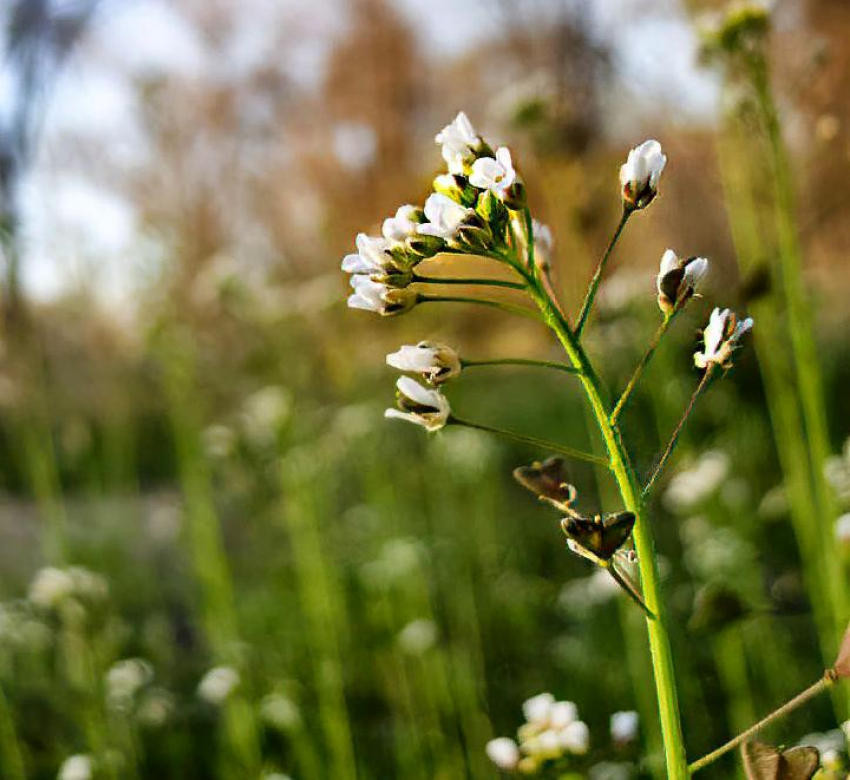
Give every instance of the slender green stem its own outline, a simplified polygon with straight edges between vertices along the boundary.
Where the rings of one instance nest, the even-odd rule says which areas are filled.
[[[829,688],[836,681],[830,673],[826,673],[822,678],[773,712],[720,747],[689,765],[689,770],[692,774],[709,765],[725,754],[747,741],[756,734],[772,723],[798,708]]]
[[[540,322],[540,319],[536,312],[526,308],[506,303],[501,302],[462,296],[451,296],[431,295],[419,294],[418,303],[439,302],[450,302],[476,304],[498,309],[505,312]]]
[[[575,333],[576,339],[580,339],[582,333],[591,312],[593,304],[601,282],[605,267],[619,239],[632,212],[631,209],[625,208],[619,223],[607,247],[598,264],[590,283],[575,326]]]
[[[559,453],[571,458],[603,466],[609,465],[605,459],[567,446],[554,443],[534,437],[483,424],[473,423],[453,416],[449,418],[448,423],[462,426],[495,434],[550,451]]]
[[[611,414],[610,418],[611,424],[616,424],[620,414],[625,406],[636,386],[644,370],[650,361],[660,342],[672,322],[678,311],[678,309],[665,316],[661,324],[657,330],[647,350],[641,360],[636,367],[634,372]]]
[[[640,571],[644,603],[655,618],[646,617],[664,745],[667,773],[669,780],[682,780],[688,777],[671,648],[666,623],[666,615],[660,592],[660,579],[651,531],[644,510],[637,478],[617,427],[610,423],[599,379],[588,357],[551,300],[539,286],[535,285],[529,290],[546,321],[561,343],[573,365],[580,371],[579,375],[611,460],[611,468],[626,508],[637,516],[633,533]]]
[[[520,358],[503,358],[499,359],[476,360],[462,359],[461,363],[464,368],[473,367],[508,365],[516,365],[541,367],[554,369],[573,374],[579,373],[577,369],[569,365],[562,362]]]
[[[429,284],[452,285],[487,286],[521,290],[525,290],[524,284],[507,280],[484,278],[431,277],[425,277],[414,274],[413,283]]]
[[[701,380],[693,394],[662,455],[655,469],[642,492],[642,498],[648,496],[655,482],[661,473],[676,445],[683,429],[695,406],[697,400],[707,387],[714,372],[714,364],[710,364],[705,371]]]

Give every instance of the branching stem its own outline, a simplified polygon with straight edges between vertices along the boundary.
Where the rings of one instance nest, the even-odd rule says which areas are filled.
[[[450,296],[419,294],[418,303],[439,302],[450,302],[476,304],[498,309],[504,312],[534,320],[539,322],[540,318],[537,313],[529,309],[503,302],[462,296]]]
[[[580,373],[577,369],[565,363],[554,361],[549,361],[520,358],[502,358],[498,359],[476,360],[464,359],[461,361],[464,368],[471,367],[511,365],[531,366],[554,369],[573,374]]]
[[[650,492],[655,482],[661,473],[676,445],[684,427],[695,406],[697,400],[707,387],[714,373],[715,365],[710,363],[699,384],[693,394],[679,422],[674,430],[668,443],[655,469],[642,492],[642,497],[646,498]]]
[[[413,283],[424,284],[455,285],[486,286],[505,288],[519,290],[525,290],[525,284],[506,280],[487,278],[467,278],[445,277],[427,277],[414,274],[413,279]]]
[[[632,209],[624,209],[619,223],[607,247],[598,264],[590,283],[575,326],[575,336],[579,340],[592,309],[595,298],[602,279],[605,267],[619,239],[632,212]]]
[[[659,345],[661,340],[678,312],[678,310],[674,310],[671,314],[665,316],[661,324],[657,330],[647,350],[636,368],[610,416],[610,420],[612,424],[616,424],[622,411],[635,388],[644,370],[650,361]]]
[[[447,423],[458,425],[495,434],[507,438],[564,455],[570,458],[587,462],[597,465],[607,467],[608,463],[605,459],[567,446],[554,443],[526,435],[483,424],[474,423],[451,416]]]

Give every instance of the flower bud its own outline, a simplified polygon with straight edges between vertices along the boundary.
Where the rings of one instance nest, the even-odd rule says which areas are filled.
[[[433,188],[436,193],[442,194],[454,201],[466,207],[470,207],[474,205],[478,197],[478,190],[474,187],[470,185],[468,179],[461,175],[447,174],[443,174],[436,177],[433,182]]]
[[[386,410],[385,417],[405,420],[414,424],[419,425],[432,432],[442,429],[447,423],[450,416],[450,406],[448,401],[440,391],[426,388],[409,377],[400,377],[397,383],[397,401],[398,409],[391,408]]]
[[[693,296],[698,283],[706,273],[708,266],[708,262],[705,258],[693,257],[683,260],[679,258],[673,250],[669,249],[662,256],[659,273],[657,277],[658,305],[665,314],[670,314],[683,306]]]
[[[384,316],[403,313],[415,306],[419,299],[419,294],[410,288],[397,289],[386,284],[375,280],[364,274],[355,274],[351,279],[351,285],[355,292],[348,299],[348,306],[352,308],[376,312]]]
[[[433,385],[440,385],[458,376],[461,372],[461,362],[457,352],[451,348],[445,345],[423,341],[416,345],[404,345],[397,352],[387,355],[386,360],[387,364],[401,371],[420,374],[424,380]]]
[[[476,157],[476,152],[482,149],[482,141],[475,130],[465,113],[461,111],[452,122],[443,128],[435,138],[436,143],[440,145],[442,155],[448,166],[449,172],[455,174],[463,174],[466,167],[472,164]]]
[[[406,245],[411,253],[415,254],[417,262],[421,259],[433,257],[445,248],[445,240],[438,236],[417,233],[406,240]]]
[[[667,158],[662,152],[660,143],[655,140],[647,140],[630,151],[626,162],[620,169],[620,179],[623,201],[626,209],[631,210],[643,209],[650,204],[657,194],[658,182],[666,164]]]
[[[739,322],[736,315],[728,309],[715,308],[711,315],[709,323],[704,332],[704,351],[695,353],[694,358],[696,366],[703,369],[716,365],[726,368],[731,367],[731,357],[742,335],[752,328],[753,322],[752,317]]]

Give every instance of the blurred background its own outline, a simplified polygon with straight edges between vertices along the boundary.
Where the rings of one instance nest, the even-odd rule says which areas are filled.
[[[671,615],[689,756],[698,757],[817,679],[831,659],[846,620],[850,555],[850,304],[850,91],[850,6],[843,0],[777,0],[769,31],[744,29],[701,57],[700,24],[723,4],[681,0],[430,0],[3,0],[0,84],[0,213],[3,322],[0,389],[0,775],[5,778],[483,778],[498,776],[483,745],[522,724],[521,702],[543,690],[575,703],[590,732],[590,752],[571,761],[576,778],[663,777],[643,616],[584,561],[566,551],[556,517],[511,481],[512,468],[547,454],[452,428],[433,437],[382,417],[394,394],[384,354],[424,338],[447,342],[469,357],[561,358],[542,327],[464,306],[424,307],[392,321],[346,309],[341,257],[403,202],[422,203],[442,162],[432,136],[462,108],[490,143],[511,145],[534,212],[555,234],[554,279],[572,312],[620,216],[617,171],[630,147],[652,136],[670,157],[656,204],[630,221],[588,332],[588,346],[612,391],[623,386],[658,324],[654,279],[664,249],[711,258],[709,280],[662,346],[622,421],[639,471],[647,475],[699,379],[691,357],[712,306],[730,306],[756,317],[755,342],[702,400],[650,507]],[[451,404],[466,417],[591,449],[597,441],[579,389],[568,377],[517,367],[475,371],[450,388]],[[846,759],[847,694],[839,690],[768,730],[774,744],[817,744],[836,763]],[[579,466],[571,472],[586,510],[619,510],[609,480]],[[611,734],[611,715],[638,711],[638,732]],[[733,759],[704,771],[705,778],[738,776]]]

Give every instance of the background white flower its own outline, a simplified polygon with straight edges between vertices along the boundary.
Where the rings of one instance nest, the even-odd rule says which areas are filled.
[[[91,757],[84,754],[78,754],[71,756],[64,761],[57,775],[57,780],[90,780],[93,776],[93,766]]]
[[[240,676],[236,670],[228,666],[219,666],[211,669],[207,672],[198,685],[198,695],[203,699],[211,704],[220,705],[230,696],[240,683]]]
[[[494,764],[501,770],[510,772],[514,770],[519,762],[520,756],[519,748],[515,741],[507,737],[500,737],[489,741],[486,745],[485,750],[487,755]]]
[[[552,707],[555,703],[554,697],[551,693],[545,692],[530,698],[523,703],[522,708],[524,716],[529,723],[548,723]]]
[[[619,711],[611,714],[610,725],[610,730],[611,736],[614,741],[619,743],[630,742],[636,739],[639,725],[639,716],[637,712],[633,711]]]

